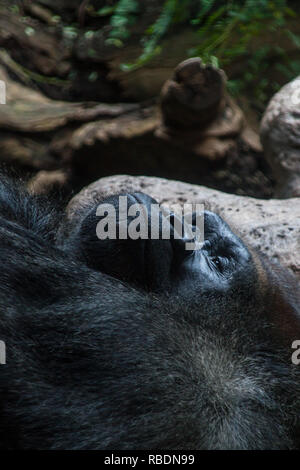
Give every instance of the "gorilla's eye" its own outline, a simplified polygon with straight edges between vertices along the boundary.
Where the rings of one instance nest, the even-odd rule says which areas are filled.
[[[217,267],[217,269],[221,271],[222,269],[222,264],[221,259],[217,256],[213,256],[211,259],[212,263]]]

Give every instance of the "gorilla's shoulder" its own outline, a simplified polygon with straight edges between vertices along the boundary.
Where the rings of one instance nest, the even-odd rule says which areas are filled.
[[[9,177],[0,173],[0,207],[1,227],[4,221],[10,222],[15,226],[21,227],[41,237],[45,240],[54,240],[57,229],[63,217],[63,213],[55,202],[45,196],[39,196],[31,194],[27,191],[25,184],[22,180]]]

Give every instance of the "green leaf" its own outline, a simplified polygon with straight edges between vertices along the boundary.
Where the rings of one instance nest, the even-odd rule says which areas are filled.
[[[29,26],[25,28],[25,33],[27,36],[31,36],[35,34],[35,30],[31,27]]]
[[[107,38],[105,42],[106,45],[112,45],[116,47],[120,48],[124,46],[124,44],[120,39],[116,38]]]
[[[95,71],[93,71],[89,74],[88,79],[90,82],[94,82],[97,81],[98,77],[98,73]]]
[[[84,37],[87,39],[91,39],[95,34],[95,32],[93,31],[87,31],[84,33]]]
[[[106,6],[100,9],[96,12],[98,16],[108,16],[112,15],[116,8],[116,6]]]
[[[295,34],[291,31],[290,30],[286,30],[286,33],[288,37],[289,37],[296,47],[300,48],[300,36],[299,36]]]
[[[73,39],[77,37],[78,33],[77,29],[73,26],[65,26],[63,29],[63,33],[64,37],[65,37],[69,39]]]
[[[217,57],[213,56],[210,57],[210,62],[213,67],[218,68],[219,66],[219,61]]]

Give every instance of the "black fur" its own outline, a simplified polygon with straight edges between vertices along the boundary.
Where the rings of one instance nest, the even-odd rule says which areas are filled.
[[[191,277],[191,284],[184,282],[184,288],[160,292],[126,278],[127,273],[103,273],[100,266],[91,266],[84,245],[80,243],[80,232],[58,243],[56,234],[63,223],[62,217],[47,203],[29,195],[12,182],[2,179],[0,187],[0,339],[6,343],[7,365],[0,365],[0,449],[7,449],[240,449],[279,449],[299,447],[300,403],[300,366],[292,365],[290,345],[281,339],[276,322],[265,312],[271,306],[263,304],[257,273],[251,256],[247,254],[244,269],[234,262],[226,289],[219,291],[213,281],[210,288],[203,282],[197,291],[195,278]],[[299,309],[299,298],[295,292],[286,296],[293,297],[293,309]],[[121,258],[127,249],[125,244],[120,251]],[[264,295],[271,296],[268,289]],[[151,253],[155,258],[156,248]]]

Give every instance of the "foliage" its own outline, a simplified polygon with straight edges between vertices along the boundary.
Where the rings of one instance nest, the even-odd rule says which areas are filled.
[[[108,41],[109,42],[117,46],[123,45],[122,41],[128,38],[130,34],[128,28],[134,23],[136,19],[136,15],[139,10],[139,5],[137,0],[119,0],[117,4],[113,10],[113,14],[111,18],[111,23],[112,29],[110,33],[110,37]],[[102,15],[106,12],[107,15],[107,9],[103,8],[98,14]]]
[[[233,0],[229,1],[205,0],[167,0],[162,3],[162,7],[159,15],[154,23],[148,27],[142,40],[143,52],[133,64],[123,64],[123,70],[130,71],[143,65],[161,51],[163,37],[170,31],[174,24],[184,24],[189,23],[197,32],[198,40],[194,47],[187,51],[187,56],[200,56],[204,62],[220,66],[226,70],[230,65],[241,62],[245,63],[245,72],[238,77],[229,81],[229,87],[232,93],[239,93],[251,85],[254,90],[254,95],[258,103],[265,103],[269,96],[280,86],[267,78],[268,64],[273,61],[278,71],[289,79],[300,73],[300,61],[292,61],[286,56],[285,51],[279,48],[274,41],[262,46],[257,47],[259,40],[275,34],[280,30],[281,34],[285,34],[296,48],[300,48],[300,37],[287,28],[287,19],[295,17],[295,13],[288,5],[286,0]],[[123,40],[128,38],[130,31],[130,26],[137,20],[139,12],[139,3],[135,0],[120,0],[111,11],[111,29],[109,41],[120,46]]]

